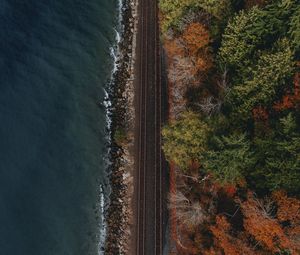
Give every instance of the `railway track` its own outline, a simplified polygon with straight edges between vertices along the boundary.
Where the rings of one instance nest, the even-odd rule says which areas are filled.
[[[163,160],[161,148],[161,129],[163,116],[162,111],[161,72],[160,42],[159,38],[158,17],[158,10],[157,1],[149,0],[140,0],[139,5],[139,11],[138,46],[137,50],[138,54],[138,65],[136,86],[137,104],[138,109],[137,138],[137,191],[137,200],[136,255],[159,255],[163,254],[163,197],[162,162]]]

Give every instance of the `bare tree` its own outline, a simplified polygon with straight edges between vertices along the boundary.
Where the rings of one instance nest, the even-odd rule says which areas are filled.
[[[176,170],[176,174],[177,176],[181,176],[192,180],[197,183],[201,183],[209,179],[210,175],[205,175],[202,179],[199,175],[195,176],[184,174],[182,172],[179,168],[177,169]]]
[[[265,197],[264,199],[258,199],[254,193],[254,198],[253,196],[254,201],[257,206],[257,207],[261,212],[264,217],[267,218],[271,219],[275,217],[273,215],[275,208],[275,204],[273,200],[269,197]]]
[[[205,98],[199,103],[195,104],[200,107],[201,111],[207,115],[210,116],[213,114],[218,113],[220,111],[221,105],[222,105],[220,100],[218,100],[211,96]]]
[[[227,69],[225,69],[220,77],[217,82],[217,86],[219,89],[221,96],[220,98],[216,98],[212,96],[209,96],[203,99],[202,100],[200,103],[197,103],[194,105],[198,106],[203,113],[210,117],[210,116],[219,112],[221,108],[223,102],[222,102],[221,98],[224,98],[227,94],[229,90],[229,87],[227,75]]]
[[[266,197],[262,199],[259,199],[255,193],[249,193],[248,191],[248,201],[250,201],[249,204],[251,203],[251,209],[252,211],[257,213],[257,215],[261,215],[266,219],[274,220],[275,215],[274,214],[275,207],[275,203],[270,197]],[[236,202],[240,204],[243,209],[243,202],[238,198],[237,200],[236,198]]]
[[[180,19],[178,26],[179,31],[184,31],[188,25],[194,22],[198,22],[207,26],[209,26],[211,22],[211,18],[209,14],[207,12],[199,10],[196,12],[193,10],[188,10],[186,14]]]
[[[227,75],[228,73],[227,69],[225,68],[220,78],[217,82],[217,84],[223,95],[223,97],[224,95],[225,97],[228,92],[229,88],[228,79]]]
[[[176,218],[182,223],[189,226],[195,226],[203,222],[207,217],[206,213],[202,207],[199,202],[192,202],[181,192],[177,192],[175,193],[171,193],[170,195],[169,202],[170,200],[169,207],[171,209],[175,209],[176,211]]]
[[[170,82],[175,83],[180,83],[184,85],[188,84],[190,81],[194,80],[195,72],[195,67],[193,61],[189,58],[188,57],[174,56],[172,63],[169,67],[168,72],[168,78]]]

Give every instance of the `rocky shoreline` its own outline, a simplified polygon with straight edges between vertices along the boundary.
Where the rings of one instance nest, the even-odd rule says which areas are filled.
[[[119,44],[118,68],[114,74],[111,88],[109,92],[109,96],[111,104],[110,108],[111,130],[111,148],[109,157],[111,163],[109,171],[110,177],[111,193],[109,199],[110,203],[105,214],[107,227],[106,238],[104,249],[105,254],[131,254],[133,213],[132,202],[134,187],[133,173],[134,169],[134,157],[133,153],[135,112],[134,105],[134,68],[136,39],[137,19],[137,0],[122,0],[122,24],[121,40]]]

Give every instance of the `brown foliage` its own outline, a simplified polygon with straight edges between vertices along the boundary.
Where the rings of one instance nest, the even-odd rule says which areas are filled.
[[[217,246],[221,247],[226,255],[252,255],[257,254],[249,247],[248,247],[246,243],[230,234],[230,225],[226,218],[224,216],[220,216],[218,215],[216,219],[216,225],[211,227],[210,228],[215,238],[215,239]]]
[[[244,227],[247,232],[253,236],[256,240],[262,244],[269,250],[273,252],[278,252],[282,249],[288,249],[292,247],[292,244],[284,232],[283,228],[281,226],[276,220],[272,218],[267,214],[264,211],[261,207],[261,203],[254,196],[252,192],[248,192],[248,199],[244,202],[241,203],[241,207],[244,215]]]
[[[291,227],[287,228],[286,232],[293,244],[293,249],[296,253],[294,254],[300,254],[300,226],[298,223],[298,225]]]
[[[215,249],[217,248],[212,248],[212,246],[209,250],[205,250],[203,251],[203,255],[219,255],[223,254],[222,251]]]
[[[258,107],[257,107],[252,110],[252,114],[254,122],[254,128],[255,136],[260,137],[258,136],[262,136],[268,133],[269,131],[269,114],[266,108],[260,106]]]
[[[172,39],[174,40],[168,39],[170,40],[165,40],[164,45],[167,55],[168,59],[172,59],[175,56],[184,56],[185,52],[184,51],[184,47],[182,43],[181,43],[179,39]]]
[[[289,197],[288,197],[286,192],[282,190],[279,191],[273,192],[272,196],[274,199],[278,207],[277,210],[277,217],[280,222],[285,222],[288,226],[284,229],[288,237],[291,242],[291,247],[296,255],[300,253],[300,200],[295,198]]]
[[[269,115],[267,111],[264,107],[258,106],[260,107],[257,107],[252,110],[253,118],[256,122],[257,121],[267,122],[269,118]]]
[[[208,32],[200,23],[192,23],[187,29],[182,37],[172,38],[166,39],[164,44],[167,55],[168,72],[169,88],[169,94],[170,114],[176,118],[185,108],[186,102],[186,92],[189,87],[199,85],[207,75],[207,73],[213,65],[212,57],[208,49],[209,37]],[[193,30],[197,29],[197,33]]]
[[[236,186],[228,184],[229,185],[225,185],[223,189],[224,189],[225,193],[230,197],[234,197],[234,194],[235,196],[237,190]]]
[[[168,74],[168,78],[170,82],[177,84],[182,84],[184,88],[185,91],[187,87],[188,86],[185,85],[191,83],[195,78],[196,73],[197,71],[194,64],[190,58],[185,57],[175,56],[169,66]]]
[[[281,102],[279,102],[275,103],[274,107],[273,108],[277,111],[281,111],[286,109],[290,109],[293,108],[294,104],[293,103],[293,95],[284,95]]]
[[[206,72],[210,69],[212,68],[213,64],[212,58],[210,52],[209,53],[207,49],[206,51],[201,51],[201,54],[198,54],[198,58],[195,59],[195,67],[197,71],[202,72]]]
[[[182,36],[183,41],[186,46],[186,50],[188,55],[192,58],[197,72],[206,72],[213,66],[213,62],[211,54],[209,49],[210,39],[209,33],[207,29],[202,24],[198,23],[191,23],[184,32]]]
[[[199,250],[198,247],[195,246],[195,241],[194,239],[195,235],[195,231],[185,227],[184,225],[180,225],[179,223],[178,230],[178,234],[177,247],[180,252],[180,254],[185,255],[197,255],[199,254]]]
[[[206,48],[209,45],[210,41],[210,37],[208,31],[202,24],[198,23],[191,23],[186,29],[183,34],[183,38],[187,46],[188,52],[192,55],[196,55],[200,49]]]
[[[300,73],[298,72],[297,72],[294,77],[294,89],[293,93],[287,93],[287,94],[283,96],[282,100],[280,102],[276,102],[273,107],[274,110],[279,112],[284,110],[286,109],[290,109],[299,107],[300,99]]]
[[[262,7],[269,3],[271,1],[269,0],[246,0],[245,3],[245,8],[248,9],[249,9],[256,5],[257,6]]]
[[[296,199],[297,198],[288,197],[286,192],[282,190],[274,192],[273,193],[272,195],[274,199],[278,206],[277,212],[277,216],[278,220],[282,222],[286,221],[290,221],[290,223],[294,225],[296,224],[300,224],[300,200]]]

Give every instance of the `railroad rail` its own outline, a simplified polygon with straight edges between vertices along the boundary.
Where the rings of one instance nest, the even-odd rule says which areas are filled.
[[[138,110],[137,119],[137,158],[137,200],[136,255],[163,255],[163,199],[162,162],[163,160],[161,148],[162,104],[161,77],[161,62],[160,45],[158,21],[158,6],[157,1],[149,0],[139,0],[139,23],[137,41],[138,70],[137,81],[136,98]]]

